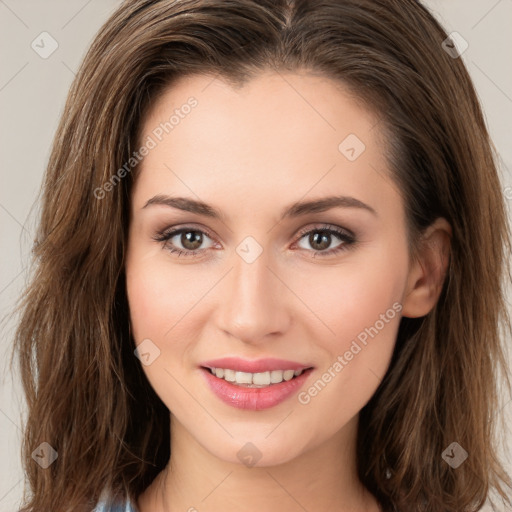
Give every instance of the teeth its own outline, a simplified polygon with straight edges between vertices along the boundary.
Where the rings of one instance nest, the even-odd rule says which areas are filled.
[[[231,369],[215,368],[211,368],[211,373],[217,377],[244,387],[264,387],[284,381],[288,381],[302,374],[304,370],[276,370],[256,373],[252,373],[237,371]]]
[[[283,372],[283,377],[285,381],[291,380],[294,376],[294,370],[287,370]]]
[[[270,372],[268,371],[266,372],[252,374],[252,380],[252,384],[258,385],[269,386],[271,381],[270,376]],[[251,374],[246,374],[250,375],[251,377]]]
[[[283,379],[283,371],[281,370],[270,371],[270,379],[271,383],[278,383],[282,381]]]
[[[235,379],[236,383],[241,384],[252,384],[252,377],[253,375],[249,373],[237,371],[235,377]]]
[[[231,382],[235,382],[235,378],[236,372],[230,369],[225,369],[223,370],[224,374],[223,378],[227,381]]]

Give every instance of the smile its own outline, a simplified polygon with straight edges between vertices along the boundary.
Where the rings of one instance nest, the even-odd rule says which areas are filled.
[[[219,378],[231,383],[235,385],[252,388],[259,388],[266,387],[286,381],[292,380],[293,378],[301,375],[305,369],[295,370],[291,369],[285,370],[277,370],[254,373],[244,372],[226,368],[208,368],[212,374]]]
[[[310,365],[295,362],[272,358],[256,360],[247,360],[236,357],[227,357],[204,362],[200,366],[201,373],[213,395],[226,404],[239,409],[258,411],[273,407],[281,403],[300,391],[314,368]]]

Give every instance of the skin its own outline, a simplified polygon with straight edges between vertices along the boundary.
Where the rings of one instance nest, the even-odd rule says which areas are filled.
[[[401,316],[418,317],[427,314],[438,300],[446,268],[451,226],[442,218],[427,229],[418,260],[408,254],[404,204],[384,158],[384,141],[375,115],[361,107],[340,85],[324,77],[303,73],[274,73],[269,70],[236,90],[221,79],[199,74],[179,80],[156,101],[142,124],[142,141],[192,95],[199,103],[143,159],[133,192],[126,264],[127,288],[133,334],[137,344],[149,338],[161,354],[144,369],[149,381],[171,412],[171,462],[137,500],[140,512],[209,511],[247,511],[294,511],[313,510],[377,512],[381,507],[357,478],[355,445],[359,411],[370,400],[389,366]],[[305,405],[295,395],[276,406],[260,411],[239,410],[221,402],[206,385],[198,365],[208,359],[232,355],[250,359],[276,356],[316,367],[300,391],[307,390],[348,349],[357,335],[373,324],[396,303],[403,307],[325,387]],[[337,208],[278,221],[282,210],[296,201],[318,199],[331,195],[352,196],[372,207],[377,215],[357,207]],[[205,201],[222,212],[222,220],[161,205],[143,206],[158,193]],[[178,234],[166,243],[153,240],[159,231],[173,227],[207,230],[198,256],[178,256],[168,251],[170,244],[185,251],[195,247]],[[325,256],[310,237],[300,231],[331,226],[352,230],[358,240],[350,246],[335,235],[328,236],[324,252],[345,243],[345,250]],[[350,134],[356,134],[367,148],[355,161],[349,161],[337,147]],[[235,250],[248,235],[254,238],[264,251],[249,265]],[[252,468],[242,464],[236,454],[248,441],[257,447],[262,456]]]

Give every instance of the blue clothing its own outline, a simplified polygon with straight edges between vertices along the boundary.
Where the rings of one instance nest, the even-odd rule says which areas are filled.
[[[94,510],[94,512],[138,512],[134,504],[133,505],[129,499],[125,502],[117,502],[109,507],[105,500],[99,501]]]

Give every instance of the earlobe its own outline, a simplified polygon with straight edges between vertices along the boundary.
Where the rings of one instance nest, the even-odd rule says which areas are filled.
[[[416,259],[411,262],[403,302],[403,316],[413,318],[425,316],[433,309],[438,300],[442,290],[448,268],[450,257],[450,248],[452,232],[450,224],[443,218],[439,218],[425,230],[420,240]]]

